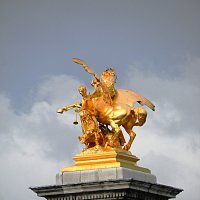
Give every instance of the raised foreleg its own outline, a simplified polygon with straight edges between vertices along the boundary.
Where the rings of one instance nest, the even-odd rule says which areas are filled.
[[[128,134],[129,134],[130,138],[128,142],[124,147],[123,149],[128,151],[130,148],[136,136],[136,133],[131,130],[130,128],[123,126]]]
[[[130,148],[136,136],[136,135],[135,131],[134,133],[132,129],[135,124],[136,118],[135,119],[134,114],[127,123],[122,125],[126,131],[129,135],[130,137],[128,142],[124,147],[123,149],[128,151]]]

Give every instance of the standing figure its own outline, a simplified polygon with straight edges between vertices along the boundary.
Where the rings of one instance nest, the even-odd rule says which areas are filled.
[[[80,114],[80,118],[82,129],[82,134],[79,138],[80,141],[86,145],[86,147],[84,150],[84,151],[89,148],[96,147],[94,148],[99,148],[99,146],[101,146],[105,144],[104,137],[101,132],[101,130],[99,127],[97,119],[95,117],[93,106],[93,105],[91,102],[91,96],[87,94],[87,90],[86,87],[81,85],[79,88],[79,92],[82,96],[82,101],[79,103],[72,104],[58,109],[57,112],[59,113],[63,113],[63,112],[73,108],[78,108],[80,109],[75,111]]]
[[[79,115],[80,113],[80,117],[82,129],[82,134],[79,138],[79,139],[82,143],[86,145],[86,147],[84,150],[84,151],[90,148],[91,148],[95,147],[97,150],[101,147],[103,147],[105,143],[104,137],[102,133],[100,128],[99,127],[98,123],[94,115],[91,114],[90,111],[81,109]]]

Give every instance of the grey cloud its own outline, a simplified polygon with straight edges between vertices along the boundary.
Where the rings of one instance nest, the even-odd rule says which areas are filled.
[[[180,188],[185,189],[182,193],[178,195],[176,199],[179,200],[187,199],[198,200],[200,195],[199,188],[200,184],[199,183],[200,174],[196,171],[199,169],[193,169],[193,165],[190,166],[185,162],[178,160],[176,160],[176,155],[162,155],[162,152],[153,153],[151,152],[146,155],[142,158],[146,161],[141,164],[145,165],[149,165],[148,166],[155,171],[153,171],[154,174],[155,172],[158,179],[158,182]],[[185,160],[187,160],[187,153],[185,156]]]
[[[60,75],[56,76],[48,76],[43,79],[42,83],[40,82],[35,89],[34,94],[36,95],[35,100],[36,101],[45,101],[52,104],[64,103],[72,103],[81,99],[81,97],[78,92],[78,88],[81,84],[85,84],[83,82],[81,83],[75,77],[68,75]]]
[[[179,70],[181,70],[182,74],[183,78],[190,84],[192,84],[195,88],[196,86],[199,92],[200,89],[200,77],[199,79],[200,75],[200,59],[199,57],[195,57],[190,55],[188,55],[186,60],[185,64],[181,65],[183,66],[179,66],[180,68]],[[180,69],[184,69],[185,70],[182,70]]]

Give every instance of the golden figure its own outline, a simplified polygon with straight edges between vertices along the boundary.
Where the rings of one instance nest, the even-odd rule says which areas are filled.
[[[155,106],[146,98],[130,90],[120,89],[115,89],[114,85],[116,80],[116,75],[114,70],[110,68],[106,70],[99,76],[93,71],[89,65],[82,60],[75,58],[74,57],[73,61],[83,66],[86,71],[94,76],[95,80],[93,80],[91,84],[95,90],[91,94],[87,94],[87,90],[86,87],[82,86],[79,87],[79,91],[82,96],[82,102],[65,106],[57,110],[58,113],[62,113],[72,108],[79,108],[78,112],[80,115],[83,134],[80,136],[80,140],[86,145],[86,149],[97,147],[101,146],[103,149],[110,148],[122,148],[127,152],[130,148],[136,135],[132,129],[135,126],[141,126],[145,123],[147,115],[146,110],[142,107],[134,107],[134,103],[138,102],[139,104],[148,106],[150,109],[155,110]],[[125,141],[120,127],[121,125],[130,136],[128,143],[124,146]],[[110,126],[111,130],[107,127]]]
[[[102,133],[100,127],[99,129],[98,123],[94,115],[91,114],[90,111],[86,110],[81,110],[80,113],[80,117],[81,121],[82,129],[83,134],[79,137],[79,140],[86,145],[86,149],[85,147],[84,151],[89,148],[96,147],[94,148],[99,148],[99,146],[104,146],[104,137]]]

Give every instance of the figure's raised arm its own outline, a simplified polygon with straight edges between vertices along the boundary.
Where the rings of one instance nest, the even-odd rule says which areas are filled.
[[[66,106],[63,107],[56,110],[58,111],[55,112],[62,114],[62,113],[67,111],[73,108],[81,108],[81,103],[76,103],[74,104],[73,104]]]
[[[85,71],[92,75],[98,80],[100,80],[99,77],[95,72],[85,61],[78,58],[74,58],[72,59],[73,61],[74,62],[78,64],[83,66],[82,67],[86,70]]]

